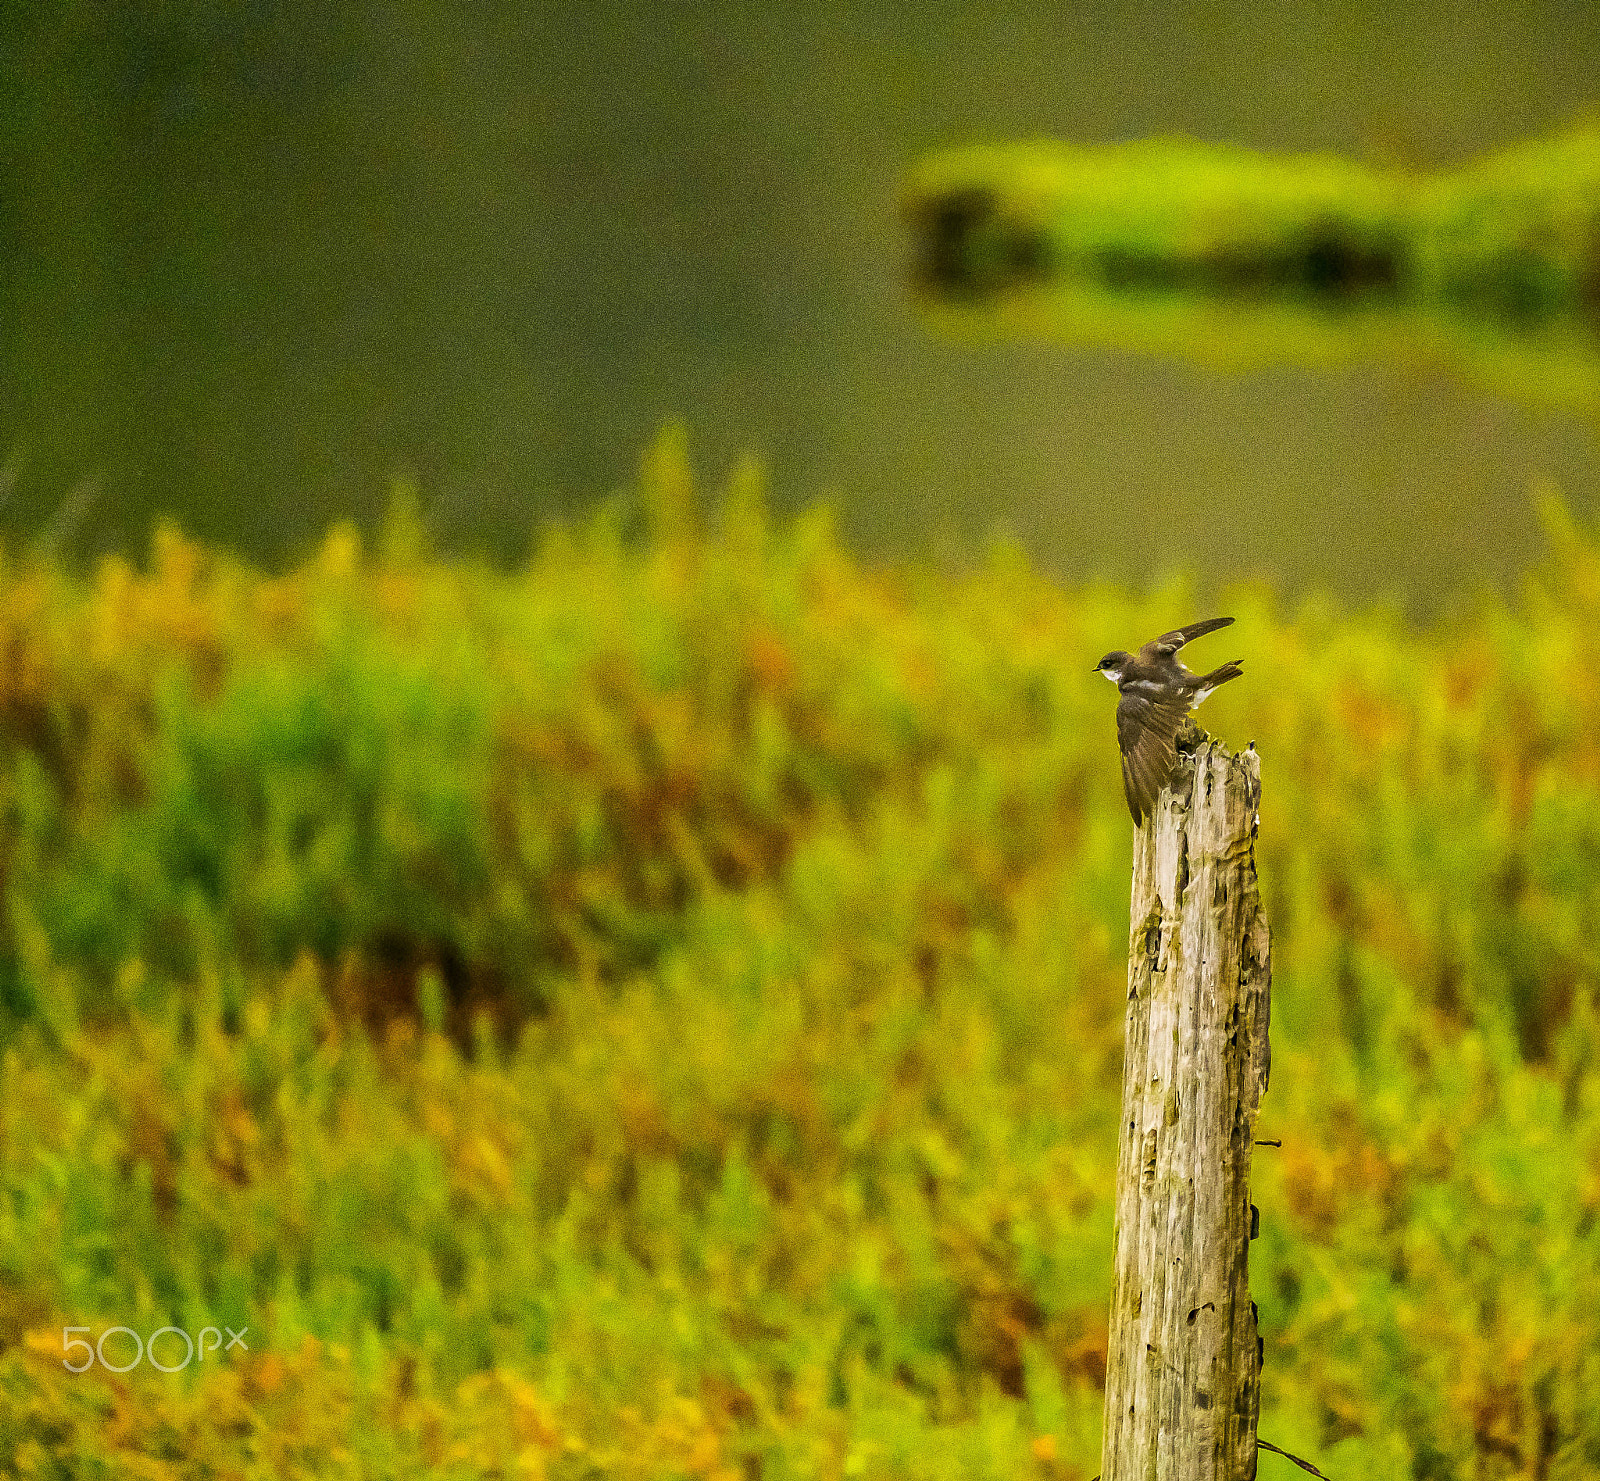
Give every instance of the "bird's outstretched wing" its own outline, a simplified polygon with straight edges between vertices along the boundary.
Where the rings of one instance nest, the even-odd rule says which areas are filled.
[[[1192,640],[1229,625],[1235,620],[1231,617],[1222,617],[1202,621],[1166,633],[1149,643],[1146,650],[1152,657],[1158,655],[1172,655]]]
[[[1189,708],[1185,697],[1161,698],[1131,690],[1124,692],[1117,707],[1117,724],[1125,794],[1132,817],[1137,826],[1152,812],[1159,794],[1171,776],[1177,760],[1175,738]]]

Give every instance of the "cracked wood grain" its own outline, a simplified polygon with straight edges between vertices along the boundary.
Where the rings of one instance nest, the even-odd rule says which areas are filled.
[[[1259,898],[1253,850],[1260,794],[1259,758],[1252,747],[1235,757],[1217,742],[1204,740],[1181,755],[1179,769],[1134,840],[1123,1100],[1102,1472],[1107,1481],[1254,1481],[1261,1349],[1247,1279],[1252,1216],[1249,1187],[1256,1115],[1269,1074],[1270,936]]]

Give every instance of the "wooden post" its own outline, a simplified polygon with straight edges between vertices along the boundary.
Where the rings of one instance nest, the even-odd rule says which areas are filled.
[[[1261,1349],[1248,1284],[1248,1248],[1255,1231],[1249,1187],[1256,1114],[1269,1072],[1270,940],[1258,893],[1253,849],[1260,792],[1259,757],[1252,747],[1236,757],[1212,740],[1185,752],[1180,739],[1180,768],[1134,840],[1123,1102],[1102,1471],[1103,1481],[1254,1481]]]

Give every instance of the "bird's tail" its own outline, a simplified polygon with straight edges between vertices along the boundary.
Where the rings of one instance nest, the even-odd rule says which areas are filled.
[[[1222,684],[1242,675],[1242,659],[1229,661],[1201,678],[1198,687],[1206,692],[1212,691]]]

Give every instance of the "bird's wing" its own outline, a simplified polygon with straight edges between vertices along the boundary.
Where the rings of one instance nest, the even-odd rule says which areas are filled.
[[[1166,633],[1146,645],[1146,653],[1152,657],[1159,655],[1172,655],[1190,641],[1231,624],[1234,620],[1231,616],[1201,621]]]
[[[1189,708],[1184,697],[1156,697],[1130,690],[1123,693],[1117,708],[1117,724],[1125,794],[1135,824],[1141,824],[1146,814],[1152,813],[1160,792],[1170,778],[1176,763],[1175,736]]]

